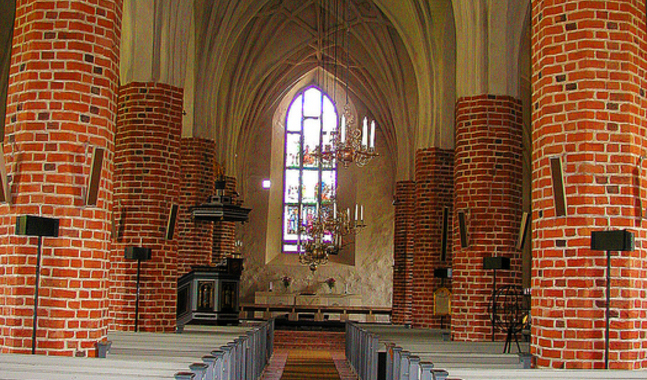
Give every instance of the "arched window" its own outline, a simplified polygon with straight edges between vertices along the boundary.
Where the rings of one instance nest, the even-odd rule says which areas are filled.
[[[337,175],[335,166],[329,162],[323,163],[311,154],[319,146],[330,145],[337,126],[337,115],[335,107],[329,96],[316,87],[309,87],[295,97],[290,106],[287,113],[285,141],[283,217],[283,253],[298,253],[303,238],[302,229],[310,225],[323,205],[334,200]]]

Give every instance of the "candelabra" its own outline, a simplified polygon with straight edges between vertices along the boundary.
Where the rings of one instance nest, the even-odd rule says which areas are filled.
[[[346,167],[353,163],[360,167],[362,167],[369,163],[373,158],[379,156],[375,147],[375,120],[371,121],[369,134],[368,118],[363,118],[363,126],[361,130],[355,125],[355,119],[351,112],[348,103],[344,108],[344,113],[341,118],[340,129],[339,133],[334,133],[331,145],[319,146],[313,151],[312,155],[324,162],[336,162]]]
[[[363,206],[356,205],[355,212],[355,219],[351,219],[350,209],[337,211],[336,203],[332,203],[332,211],[329,205],[322,206],[312,224],[309,226],[300,228],[304,238],[300,244],[303,248],[299,254],[299,263],[309,266],[310,270],[314,272],[320,266],[327,264],[329,260],[329,255],[338,253],[342,249],[343,237],[357,232],[366,227],[363,217]]]

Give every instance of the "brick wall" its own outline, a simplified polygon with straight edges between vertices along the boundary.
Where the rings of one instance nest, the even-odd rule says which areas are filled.
[[[483,258],[489,256],[505,256],[511,259],[511,271],[498,271],[497,288],[509,284],[521,285],[521,263],[520,252],[515,249],[522,209],[522,173],[521,102],[513,98],[502,96],[483,95],[458,99],[456,110],[456,128],[454,224],[452,328],[453,339],[465,341],[482,341],[491,339],[491,317],[487,310],[492,294],[492,270],[483,271]],[[469,247],[465,249],[461,248],[457,212],[465,212]],[[499,338],[504,338],[504,334],[499,334]]]
[[[394,263],[392,309],[392,323],[400,325],[407,324],[411,324],[413,281],[413,271],[415,220],[415,181],[401,181],[396,184],[395,198],[394,227]]]
[[[110,275],[111,287],[110,292],[112,327],[119,330],[133,330],[135,317],[136,261],[124,259],[124,248],[128,246],[139,246],[152,248],[152,260],[141,263],[141,287],[139,311],[139,331],[174,331],[176,320],[177,255],[178,249],[177,236],[172,240],[165,240],[165,231],[171,204],[179,202],[180,178],[180,144],[182,109],[182,89],[159,83],[131,83],[121,87],[119,93],[115,163],[115,210],[119,233],[113,244]]]
[[[181,170],[182,176],[177,231],[179,244],[178,257],[178,275],[181,276],[191,270],[191,266],[198,265],[208,265],[211,261],[213,241],[213,223],[209,222],[191,220],[189,208],[207,202],[210,196],[214,195],[214,161],[215,143],[211,140],[196,138],[183,138],[181,142]]]
[[[121,1],[102,3],[90,1],[43,1],[18,0],[9,83],[4,151],[13,197],[13,205],[0,204],[0,352],[31,353],[33,304],[37,238],[15,236],[16,215],[30,214],[58,218],[60,222],[59,238],[44,238],[38,315],[37,354],[95,356],[95,343],[107,335],[107,281],[109,245],[110,214],[113,192],[112,176],[113,144],[121,17]],[[107,148],[97,206],[84,206],[83,194],[89,170],[91,147]]]
[[[624,369],[647,368],[647,328],[646,315],[647,263],[644,244],[646,222],[644,218],[646,190],[644,162],[647,130],[645,115],[647,82],[644,75],[647,65],[645,58],[646,44],[645,3],[626,1],[534,1],[532,17],[533,31],[533,234],[532,311],[533,315],[532,350],[540,367],[565,368],[604,368],[606,253],[590,251],[590,233],[595,230],[628,228],[636,233],[636,252],[614,253],[612,261],[611,302],[610,367]],[[555,213],[549,159],[552,155],[562,158],[568,215],[559,218]]]
[[[236,231],[235,226],[236,222],[224,221],[213,223],[213,235],[212,258],[212,263],[217,263],[229,256],[234,252],[234,246],[236,238],[235,233]],[[241,205],[242,203],[235,189],[237,183],[235,177],[225,177],[225,196],[230,196],[235,204]]]
[[[415,172],[415,190],[414,253],[413,262],[412,321],[414,327],[425,328],[437,328],[441,326],[441,317],[434,315],[433,293],[441,286],[442,280],[434,277],[434,269],[441,267],[450,267],[452,258],[451,228],[448,229],[448,237],[446,259],[441,261],[441,242],[444,207],[449,208],[449,225],[451,225],[451,211],[453,199],[453,170],[454,156],[453,151],[434,148],[420,150],[416,153]],[[444,328],[449,326],[449,317],[443,317]],[[445,287],[452,288],[450,280],[445,280]]]

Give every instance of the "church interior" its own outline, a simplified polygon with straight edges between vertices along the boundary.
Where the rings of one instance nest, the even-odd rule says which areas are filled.
[[[647,369],[647,249],[641,242],[647,235],[647,185],[644,177],[647,153],[647,9],[644,2],[629,0],[191,0],[0,0],[0,353],[92,357],[110,332],[173,333],[192,323],[237,323],[243,313],[256,319],[285,314],[291,322],[354,319],[428,330],[442,329],[453,342],[506,342],[513,322],[520,339],[526,339],[536,369]]]

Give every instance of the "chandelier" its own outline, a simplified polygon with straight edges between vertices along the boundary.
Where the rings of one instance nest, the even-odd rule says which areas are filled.
[[[310,226],[304,226],[300,229],[304,237],[303,242],[299,242],[299,262],[304,265],[307,265],[312,272],[316,271],[318,267],[328,263],[330,254],[338,254],[343,246],[343,237],[358,232],[366,226],[364,222],[363,213],[363,206],[356,205],[355,210],[355,217],[353,221],[349,209],[337,211],[337,207],[336,202],[333,202],[331,211],[330,204],[322,206],[317,215]]]

